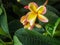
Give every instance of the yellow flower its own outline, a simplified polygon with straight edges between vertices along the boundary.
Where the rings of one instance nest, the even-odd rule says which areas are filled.
[[[35,2],[31,2],[31,4],[30,2],[28,6],[30,11],[31,12],[29,12],[25,15],[21,17],[20,21],[24,26],[24,28],[29,28],[27,29],[32,30],[34,26],[39,27],[37,28],[42,27],[40,25],[35,23],[37,17],[40,21],[44,22],[48,22],[48,20],[43,14],[47,13],[46,12],[46,8],[45,5],[42,5],[38,7],[36,3]]]

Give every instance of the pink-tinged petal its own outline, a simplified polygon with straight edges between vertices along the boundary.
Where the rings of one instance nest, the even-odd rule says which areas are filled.
[[[25,15],[21,17],[20,21],[23,25],[27,24],[27,16]]]
[[[25,9],[29,9],[28,6],[24,6]]]
[[[46,12],[46,7],[42,5],[43,6],[38,7],[38,9],[36,10],[38,13],[39,14],[45,14]]]
[[[30,30],[32,30],[34,27],[34,25],[33,25],[28,28]]]
[[[27,29],[30,27],[30,23],[26,23],[28,24],[24,25],[24,28],[28,28]]]
[[[28,24],[24,25],[24,28],[31,30],[33,29],[34,25],[31,26],[30,23],[26,23]]]
[[[28,7],[29,5],[29,10],[33,12],[36,12],[36,10],[38,7],[36,3],[34,2],[33,2],[29,3]]]
[[[48,22],[48,19],[43,15],[38,15],[38,19],[43,22]]]
[[[45,6],[44,9],[44,10],[42,14],[42,15],[46,14],[47,10]]]
[[[32,12],[30,12],[26,15],[28,15],[27,17],[27,21],[30,23],[31,27],[35,22],[37,16],[38,15]]]

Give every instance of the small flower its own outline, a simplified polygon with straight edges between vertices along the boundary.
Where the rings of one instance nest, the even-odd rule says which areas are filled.
[[[39,28],[42,26],[40,25],[35,23],[37,17],[40,21],[44,22],[48,22],[48,19],[43,15],[46,13],[46,9],[45,5],[42,5],[38,7],[38,5],[34,2],[30,2],[32,3],[29,3],[28,7],[30,11],[31,12],[29,12],[25,15],[21,17],[20,21],[24,26],[24,28],[29,28],[27,29],[32,30],[34,26],[38,27]]]

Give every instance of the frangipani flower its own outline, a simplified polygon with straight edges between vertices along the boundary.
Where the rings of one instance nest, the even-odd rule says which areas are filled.
[[[42,5],[38,7],[38,5],[34,2],[30,2],[32,3],[29,3],[28,7],[30,11],[30,13],[29,11],[26,15],[22,16],[20,21],[24,26],[24,28],[29,28],[27,29],[32,30],[34,26],[38,27],[38,28],[42,26],[40,25],[35,23],[37,17],[40,21],[44,22],[48,22],[48,19],[43,15],[46,13],[46,9],[45,5]]]

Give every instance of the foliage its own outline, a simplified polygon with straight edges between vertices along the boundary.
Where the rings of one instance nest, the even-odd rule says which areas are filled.
[[[43,16],[46,16],[49,20],[49,22],[47,23],[40,22],[39,20],[35,21],[42,25],[42,28],[36,28],[35,26],[33,30],[24,29],[22,24],[20,22],[21,15],[22,17],[24,15],[30,10],[24,9],[24,6],[29,4],[29,2],[35,2],[39,5],[43,4],[45,1],[46,0],[38,0],[40,1],[36,0],[27,0],[29,1],[25,0],[0,0],[0,45],[60,45],[60,13],[59,9],[60,9],[58,5],[60,5],[59,3],[56,3],[60,1],[58,0],[49,0],[47,7],[46,5],[47,9],[47,13]]]

